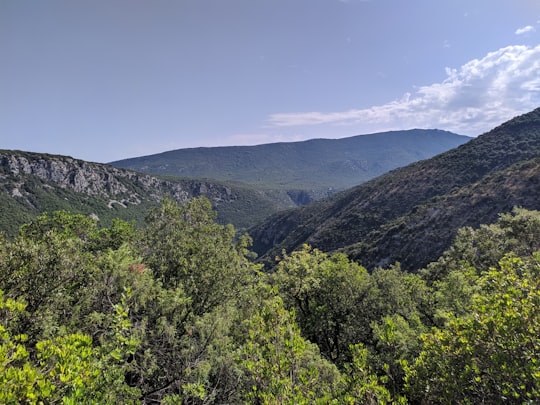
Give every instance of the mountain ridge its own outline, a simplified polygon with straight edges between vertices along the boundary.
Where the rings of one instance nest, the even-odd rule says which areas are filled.
[[[295,203],[286,192],[266,192],[237,185],[199,180],[167,179],[114,167],[110,165],[84,161],[67,156],[20,151],[0,150],[0,204],[3,208],[0,212],[0,224],[11,224],[4,229],[8,234],[14,234],[19,226],[30,218],[45,211],[64,209],[73,210],[100,218],[106,222],[115,217],[130,220],[142,221],[148,208],[157,204],[165,197],[170,197],[179,202],[183,202],[190,198],[203,195],[211,201],[218,214],[218,220],[224,223],[233,223],[239,228],[244,228],[271,213],[284,208],[295,206]],[[250,204],[258,209],[253,209],[246,211]]]
[[[319,193],[328,190],[341,190],[361,183],[397,167],[438,154],[466,142],[472,138],[441,130],[413,129],[355,136],[341,139],[313,139],[296,142],[281,142],[251,146],[230,146],[180,149],[144,156],[112,162],[112,165],[156,175],[164,174],[194,178],[205,178],[227,181],[232,180],[274,189],[301,189]]]
[[[296,184],[278,185],[274,188],[258,185],[251,185],[235,181],[212,180],[207,178],[184,178],[168,175],[156,176],[111,165],[85,161],[68,156],[33,152],[0,150],[0,204],[5,208],[0,215],[0,223],[9,224],[7,232],[14,235],[18,226],[41,212],[62,209],[71,209],[102,219],[105,224],[115,216],[142,223],[144,211],[168,195],[180,203],[195,196],[204,195],[210,199],[218,214],[218,222],[234,224],[237,229],[246,229],[273,213],[300,205],[304,205],[333,193],[334,187],[320,189],[292,187]],[[385,134],[386,140],[390,137],[398,138],[402,144],[409,142],[411,150],[415,147],[415,136],[421,133],[423,139],[439,140],[449,138],[453,142],[461,143],[470,138],[440,131],[417,130],[404,132],[410,136],[408,141],[401,131]],[[355,138],[341,140],[311,140],[298,143],[280,143],[261,146],[263,153],[269,148],[294,149],[299,145],[310,146],[316,153],[320,153],[321,144],[335,143],[341,145],[341,152],[346,154]],[[253,150],[248,147],[222,147],[217,150],[228,152],[232,150]],[[308,154],[295,164],[301,165],[313,158]],[[368,136],[362,140],[375,144],[379,142]],[[265,161],[259,156],[251,157],[256,161]],[[339,161],[337,165],[346,165],[347,161]],[[283,166],[278,165],[275,169],[278,173]],[[288,154],[284,159],[294,161]],[[317,165],[318,161],[310,161],[311,165]],[[437,149],[449,146],[437,145]],[[296,173],[295,177],[302,177],[301,173]],[[242,153],[236,160],[244,158]],[[202,159],[202,165],[209,159]]]
[[[254,250],[262,256],[264,261],[271,262],[283,249],[291,251],[307,243],[326,251],[344,250],[365,266],[372,268],[384,263],[403,260],[405,253],[390,253],[379,250],[372,240],[380,228],[409,215],[413,210],[455,191],[479,181],[488,174],[506,170],[511,166],[540,156],[540,108],[503,124],[463,145],[429,159],[411,164],[403,168],[394,170],[365,183],[342,192],[329,199],[315,203],[310,206],[275,214],[258,226],[250,230],[254,243]],[[437,249],[422,259],[405,261],[404,266],[413,269],[425,264],[426,260],[436,259],[441,251]],[[390,232],[385,238],[391,238],[397,235]]]

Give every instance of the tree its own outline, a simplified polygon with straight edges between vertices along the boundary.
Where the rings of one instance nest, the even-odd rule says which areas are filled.
[[[368,361],[369,355],[369,351],[361,344],[351,345],[352,359],[351,363],[346,363],[342,378],[342,390],[340,396],[332,402],[337,403],[371,405],[393,403],[390,391],[385,387],[384,378],[380,378],[371,368]],[[406,403],[403,398],[397,397],[395,403]]]
[[[414,316],[408,320],[397,314],[384,316],[379,322],[372,322],[373,333],[376,343],[374,353],[367,355],[367,359],[373,370],[384,376],[380,379],[393,397],[399,398],[402,393],[404,382],[405,373],[403,365],[415,359],[421,350],[421,340],[418,338],[425,328],[418,317]]]
[[[402,388],[404,373],[401,362],[413,360],[420,350],[419,334],[424,330],[423,321],[429,301],[430,292],[424,281],[416,275],[403,272],[398,265],[385,269],[376,269],[370,276],[363,267],[351,261],[343,254],[328,255],[305,245],[303,249],[284,256],[271,280],[275,284],[287,307],[295,310],[302,335],[319,346],[322,354],[342,369],[354,367],[353,355],[358,351],[350,351],[350,347],[360,344],[373,376],[393,396],[397,398]]]
[[[450,314],[457,316],[465,315],[470,312],[472,298],[479,288],[478,278],[492,267],[496,267],[505,254],[511,253],[519,257],[527,258],[534,252],[540,249],[540,212],[516,208],[510,213],[501,214],[497,222],[489,225],[482,225],[476,229],[466,227],[459,230],[455,241],[452,245],[436,262],[432,263],[424,270],[420,271],[421,277],[434,289],[432,308],[432,325],[442,326]]]
[[[408,390],[413,399],[439,403],[532,403],[540,400],[540,253],[531,258],[524,260],[511,255],[500,261],[499,265],[485,272],[478,280],[480,290],[473,295],[470,315],[450,318],[443,328],[435,328],[423,337],[423,349],[416,361],[407,369],[406,381]]]
[[[12,242],[5,241],[0,258],[0,289],[4,290],[8,297],[24,301],[29,315],[27,322],[23,327],[31,340],[50,337],[56,335],[60,325],[77,318],[74,310],[78,307],[77,302],[84,297],[85,288],[92,278],[91,274],[95,269],[92,263],[92,254],[83,250],[84,243],[81,239],[73,237],[55,229],[50,229],[41,234],[27,233],[23,230],[20,236]]]
[[[39,341],[33,346],[28,340],[28,336],[24,334],[14,334],[12,330],[14,323],[24,317],[25,303],[5,297],[0,289],[0,403],[57,403],[61,401],[65,404],[88,403],[135,403],[140,391],[128,386],[124,379],[126,357],[134,352],[138,342],[129,337],[130,323],[127,318],[127,307],[119,303],[114,320],[115,327],[110,331],[113,340],[109,345],[95,347],[90,336],[79,333],[54,336],[53,338]]]
[[[528,257],[534,252],[540,250],[540,212],[521,208],[514,208],[512,212],[500,214],[498,221],[493,224],[485,224],[476,229],[465,227],[460,229],[452,246],[443,254],[439,260],[429,265],[426,270],[421,271],[422,275],[429,283],[443,279],[449,272],[463,269],[467,271],[472,268],[480,273],[498,265],[499,261],[509,252],[519,257]]]
[[[247,338],[238,351],[238,362],[244,374],[242,394],[243,400],[248,403],[263,404],[287,403],[304,404],[318,402],[324,403],[330,400],[339,375],[336,367],[320,356],[318,347],[303,338],[294,318],[294,312],[285,310],[282,299],[270,293],[267,298],[261,299],[252,315],[243,322],[247,332]]]
[[[191,300],[191,312],[196,315],[201,315],[234,296],[237,289],[246,283],[246,278],[255,268],[246,258],[249,239],[243,236],[237,242],[234,228],[230,225],[224,226],[215,223],[215,213],[206,197],[192,199],[180,207],[170,199],[165,199],[160,207],[151,211],[147,218],[147,226],[144,231],[140,246],[140,251],[144,262],[153,270],[155,278],[161,281],[166,288],[173,288],[180,285]]]
[[[236,377],[231,354],[233,348],[229,334],[235,320],[234,308],[238,299],[250,285],[258,268],[247,259],[249,238],[243,237],[237,238],[233,227],[216,224],[214,211],[206,198],[192,199],[181,206],[169,199],[164,200],[160,206],[149,213],[146,227],[136,245],[143,262],[159,286],[157,294],[139,314],[145,326],[146,335],[141,345],[143,356],[135,358],[139,372],[135,378],[144,385],[143,394],[146,399],[153,401],[182,401],[192,403],[205,403],[217,398],[229,403],[235,396],[237,383],[230,380]]]
[[[349,345],[366,340],[370,333],[369,309],[365,306],[363,301],[369,287],[369,276],[366,269],[351,261],[343,254],[329,255],[305,245],[302,249],[289,255],[284,253],[283,259],[279,262],[276,273],[271,277],[271,282],[276,285],[288,309],[294,308],[303,336],[318,345],[323,355],[340,366],[350,359]]]

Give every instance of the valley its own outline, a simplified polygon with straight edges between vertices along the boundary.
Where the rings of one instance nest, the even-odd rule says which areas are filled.
[[[493,223],[499,214],[511,211],[514,206],[536,209],[540,208],[538,160],[540,156],[540,110],[538,109],[507,122],[459,147],[429,159],[392,171],[366,183],[342,192],[332,198],[301,208],[278,213],[251,230],[255,251],[268,263],[284,249],[289,252],[307,243],[324,251],[343,251],[369,269],[398,262],[407,270],[414,271],[434,260],[450,245],[459,227]]]
[[[108,165],[83,161],[65,156],[41,154],[19,151],[0,151],[0,201],[7,209],[0,212],[0,229],[13,236],[20,225],[43,212],[66,209],[94,216],[107,226],[114,217],[143,223],[146,210],[168,196],[181,203],[200,194],[209,198],[218,214],[218,222],[225,224],[230,223],[240,230],[246,230],[272,214],[325,198],[349,184],[356,184],[400,165],[432,155],[466,142],[469,138],[443,131],[429,130],[414,130],[353,137],[337,140],[317,140],[295,143],[271,144],[251,147],[202,148],[166,152],[162,154],[131,159]],[[355,162],[363,162],[359,167]]]
[[[540,108],[506,122],[489,132],[438,155],[400,167],[358,185],[312,202],[305,188],[268,188],[238,182],[158,176],[62,156],[0,150],[0,313],[0,362],[0,403],[17,403],[36,398],[48,402],[86,403],[90,398],[97,403],[339,403],[466,403],[533,402],[540,398],[537,362],[540,325],[540,113]]]

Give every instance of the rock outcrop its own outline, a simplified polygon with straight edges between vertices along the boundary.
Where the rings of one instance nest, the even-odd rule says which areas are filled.
[[[115,202],[120,205],[137,204],[144,200],[160,201],[165,196],[169,196],[180,202],[196,196],[204,195],[215,203],[237,198],[228,186],[198,181],[171,181],[107,165],[88,162],[64,156],[37,154],[26,152],[0,151],[0,182],[9,187],[6,180],[17,178],[16,186],[11,187],[10,194],[14,197],[24,197],[24,179],[29,180],[33,177],[40,179],[44,184],[53,185],[90,196],[100,197],[109,199],[108,205],[110,209]]]

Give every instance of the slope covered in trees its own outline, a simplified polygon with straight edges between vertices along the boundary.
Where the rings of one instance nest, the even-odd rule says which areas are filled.
[[[404,272],[397,265],[370,272],[341,253],[327,254],[308,246],[282,257],[274,273],[264,273],[249,258],[249,238],[236,236],[233,226],[218,225],[208,200],[199,197],[180,206],[168,199],[148,213],[146,227],[138,229],[118,219],[108,227],[98,227],[95,221],[82,215],[59,212],[43,215],[21,228],[15,240],[0,240],[0,403],[200,403],[319,403],[323,404],[446,403],[536,403],[540,398],[540,212],[521,209],[500,216],[495,224],[459,230],[455,243],[439,259],[415,274]]]
[[[270,263],[284,249],[289,252],[307,243],[326,251],[343,251],[370,269],[399,261],[407,270],[417,270],[436,258],[448,247],[459,228],[468,225],[474,226],[495,221],[499,212],[509,212],[514,205],[534,209],[540,208],[539,168],[540,148],[540,108],[514,119],[457,148],[425,161],[421,161],[393,171],[361,185],[343,192],[332,198],[301,208],[275,214],[249,232],[254,240],[254,250]]]
[[[229,181],[238,181],[264,188],[290,190],[302,190],[316,197],[327,194],[328,190],[340,190],[357,185],[398,167],[404,166],[412,162],[428,158],[458,146],[470,140],[470,138],[445,131],[415,129],[404,131],[395,131],[337,139],[316,139],[299,142],[276,143],[253,146],[241,146],[180,149],[147,156],[137,157],[111,163],[115,166],[156,175],[169,175],[193,178],[205,178]]]
[[[245,185],[206,181],[156,177],[101,164],[88,162],[64,156],[15,151],[0,150],[0,229],[12,236],[16,233],[19,226],[44,212],[58,210],[67,210],[98,217],[104,225],[110,225],[112,218],[121,218],[127,220],[135,220],[142,224],[145,213],[150,207],[157,206],[163,198],[170,197],[179,202],[198,196],[205,196],[212,202],[218,213],[218,220],[222,223],[232,223],[239,228],[245,228],[255,224],[276,211],[296,206],[296,200],[284,191],[258,190]]]
[[[102,164],[88,162],[64,156],[17,151],[0,150],[0,225],[0,230],[14,236],[19,226],[44,212],[64,209],[98,217],[107,226],[114,217],[142,223],[144,212],[165,197],[170,197],[179,202],[202,195],[211,200],[218,213],[219,223],[232,223],[238,228],[249,228],[277,211],[303,205],[333,193],[345,184],[356,184],[397,166],[429,156],[464,142],[470,138],[440,131],[415,130],[340,140],[315,140],[302,143],[264,145],[257,147],[205,148],[175,152],[183,156],[179,163],[212,170],[216,175],[203,171],[164,170],[158,158],[155,169],[148,170],[136,164],[126,165],[133,168],[160,174],[177,174],[183,177],[157,177]],[[240,179],[247,183],[201,179],[211,177],[225,180]],[[384,147],[378,158],[375,151],[382,143]],[[141,158],[147,163],[148,158],[154,163],[153,157]],[[372,161],[366,160],[359,155],[367,155]],[[271,182],[266,176],[276,177]]]

